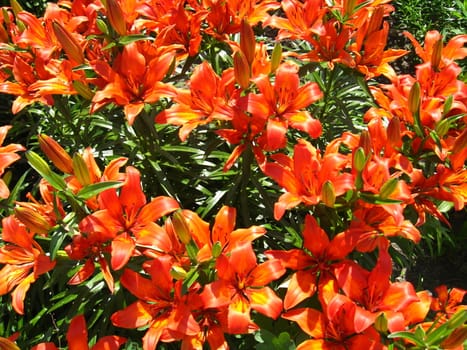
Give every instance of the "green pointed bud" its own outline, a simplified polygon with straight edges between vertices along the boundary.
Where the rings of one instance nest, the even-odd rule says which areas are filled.
[[[170,271],[170,275],[176,280],[184,280],[187,276],[187,271],[181,267],[175,265],[174,267],[173,265]]]
[[[364,168],[366,164],[367,160],[363,147],[359,147],[355,152],[354,154],[353,161],[353,166],[356,171],[360,173]]]
[[[190,243],[191,239],[190,229],[187,223],[185,218],[180,210],[177,211],[172,214],[172,222],[174,229],[175,232],[183,244],[187,245]]]
[[[96,22],[97,27],[103,34],[108,35],[109,35],[109,30],[107,25],[105,21],[101,19],[97,19]]]
[[[439,138],[443,138],[448,132],[450,128],[451,124],[450,120],[446,119],[441,119],[435,126],[435,131]]]
[[[77,153],[75,153],[72,160],[73,172],[76,177],[80,183],[81,185],[85,186],[90,184],[91,182],[91,178],[88,167],[81,155]]]
[[[381,313],[376,319],[374,324],[377,331],[382,333],[386,333],[388,329],[388,322],[387,318],[384,313]]]
[[[321,192],[321,199],[324,204],[329,207],[333,208],[335,204],[336,196],[334,186],[332,182],[328,180],[323,184]]]
[[[215,258],[219,257],[221,255],[222,251],[222,246],[220,242],[218,241],[214,243],[212,247],[212,257]]]
[[[49,166],[44,159],[43,159],[36,153],[32,151],[27,151],[25,154],[26,157],[31,166],[40,174],[43,176],[52,174],[52,172]]]
[[[276,43],[273,49],[271,57],[271,73],[275,72],[279,66],[282,60],[282,47],[280,43]]]
[[[4,22],[7,26],[11,24],[10,18],[6,7],[3,7],[2,10],[3,20]]]
[[[13,12],[16,17],[18,13],[24,11],[23,9],[17,0],[10,0],[10,5]]]
[[[381,186],[381,187],[379,195],[381,199],[386,199],[396,190],[399,180],[396,178],[392,178],[388,180]]]
[[[417,82],[415,82],[410,91],[408,101],[408,106],[411,113],[415,115],[419,113],[420,105],[420,84],[417,80]]]

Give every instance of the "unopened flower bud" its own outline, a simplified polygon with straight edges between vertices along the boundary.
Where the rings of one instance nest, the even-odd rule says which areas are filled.
[[[186,220],[181,211],[177,211],[173,213],[172,218],[172,222],[174,230],[177,235],[182,243],[186,245],[190,243],[191,239],[190,229]]]
[[[349,17],[353,14],[356,2],[356,0],[347,0],[345,3],[344,11],[345,15]]]
[[[390,121],[387,128],[387,132],[388,140],[389,144],[393,147],[402,147],[401,127],[399,118],[395,115]]]
[[[88,167],[87,167],[86,163],[83,158],[79,154],[75,153],[72,160],[73,172],[76,177],[80,183],[81,185],[85,186],[90,184],[91,182],[91,178]]]
[[[49,231],[52,227],[47,220],[43,218],[43,217],[40,213],[33,210],[29,208],[17,207],[14,211],[16,218],[20,221],[32,232],[42,235],[47,235]]]
[[[8,43],[9,41],[9,37],[7,32],[2,24],[0,22],[0,43]]]
[[[412,114],[417,114],[419,113],[420,105],[420,86],[419,81],[415,82],[410,91],[408,101],[408,105],[409,109]]]
[[[3,337],[0,337],[0,349],[5,350],[20,350],[20,349],[15,343],[8,339]]]
[[[439,66],[441,62],[442,56],[443,44],[443,40],[441,36],[435,43],[433,46],[433,49],[431,57],[431,63],[433,70],[438,71],[439,71]]]
[[[105,7],[107,12],[107,16],[112,27],[119,35],[123,36],[127,34],[126,22],[124,16],[124,14],[118,0],[105,0]]]
[[[176,280],[184,280],[187,276],[187,271],[181,267],[176,265],[173,265],[170,271],[170,275]]]
[[[363,130],[361,133],[359,142],[359,146],[363,148],[364,154],[367,156],[371,154],[372,150],[372,144],[371,137],[368,131],[369,130]]]
[[[367,31],[367,36],[370,34],[380,30],[383,21],[384,13],[384,6],[380,5],[373,11]]]
[[[386,315],[383,313],[381,313],[376,319],[374,325],[375,325],[375,329],[379,332],[385,333],[388,329],[388,321]]]
[[[398,185],[399,180],[396,178],[392,178],[388,180],[381,186],[379,196],[383,199],[385,199],[389,197],[396,189]]]
[[[329,207],[333,208],[335,204],[336,196],[334,186],[332,182],[328,180],[323,185],[321,191],[321,199],[324,204]]]
[[[18,13],[24,11],[23,9],[17,0],[10,0],[10,5],[13,12],[16,17]]]
[[[467,147],[467,129],[463,129],[465,130],[458,136],[454,142],[453,148],[452,149],[452,153],[455,154],[459,153]]]
[[[363,147],[359,147],[355,152],[353,156],[353,167],[357,172],[361,172],[364,168],[366,164],[367,159]]]
[[[273,49],[271,56],[271,73],[276,71],[280,64],[282,59],[282,47],[280,43],[276,43]]]
[[[63,49],[68,56],[70,58],[79,64],[83,64],[85,60],[83,51],[77,40],[69,33],[67,29],[57,22],[52,23],[53,30],[57,39],[60,43]]]
[[[240,31],[240,46],[241,50],[245,56],[247,62],[250,67],[254,59],[256,46],[256,42],[254,33],[252,28],[246,19],[243,19],[241,24]]]
[[[234,72],[235,78],[237,82],[241,87],[243,89],[247,89],[250,83],[250,67],[245,57],[241,51],[237,51],[234,55]]]
[[[467,325],[463,325],[463,326],[453,330],[453,332],[440,344],[442,349],[454,349],[462,346],[467,339]]]
[[[53,163],[56,167],[65,173],[70,174],[73,172],[72,160],[69,154],[54,140],[50,137],[44,134],[40,134],[38,137],[39,143],[41,149],[45,154]]]
[[[222,246],[220,242],[218,241],[212,245],[212,250],[211,250],[213,259],[214,258],[216,258],[220,256],[222,252]]]

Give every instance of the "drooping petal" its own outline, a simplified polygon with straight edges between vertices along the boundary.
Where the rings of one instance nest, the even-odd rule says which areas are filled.
[[[70,350],[82,350],[89,349],[88,344],[88,334],[85,319],[83,315],[80,315],[73,318],[68,329],[66,337],[68,342],[68,346]]]
[[[111,244],[111,266],[113,270],[118,270],[125,266],[129,260],[132,256],[135,250],[135,242],[133,238],[129,236],[127,232],[121,234],[114,239]]]
[[[324,334],[325,326],[322,313],[317,310],[310,308],[299,308],[289,311],[282,315],[283,318],[296,322],[305,333],[312,337],[317,338],[323,338]]]
[[[33,274],[30,274],[20,282],[11,294],[12,298],[12,305],[14,310],[19,314],[24,315],[24,301],[26,294],[30,287],[31,283],[33,283],[36,279]]]
[[[151,301],[156,302],[159,298],[158,299],[159,294],[157,291],[157,287],[154,282],[148,279],[143,277],[138,273],[130,269],[125,269],[120,279],[122,285],[138,298],[145,301]]]
[[[95,266],[93,260],[91,259],[87,259],[84,265],[72,276],[68,282],[69,285],[77,285],[85,281],[93,274],[95,270]]]

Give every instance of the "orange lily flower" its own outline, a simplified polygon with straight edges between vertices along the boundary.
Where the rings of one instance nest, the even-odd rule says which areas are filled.
[[[267,120],[265,136],[265,140],[266,150],[274,150],[284,147],[286,142],[285,136],[288,126],[305,132],[313,138],[317,138],[321,135],[322,129],[321,123],[315,119],[304,109],[321,98],[322,93],[316,83],[309,82],[302,86],[299,86],[298,66],[292,63],[282,63],[277,70],[274,85],[272,85],[268,76],[263,75],[253,79],[261,94],[253,94],[249,97],[248,104],[248,111],[254,116]]]
[[[2,145],[5,140],[8,131],[13,127],[8,125],[0,127],[0,199],[8,197],[10,192],[7,186],[1,177],[4,173],[6,168],[19,159],[21,157],[15,153],[26,149],[18,144],[10,144],[3,146]]]
[[[285,273],[285,269],[277,258],[270,260],[258,265],[256,261],[256,256],[250,242],[241,242],[231,250],[229,256],[222,254],[217,258],[216,265],[218,280],[206,285],[200,295],[205,308],[228,308],[225,327],[228,333],[239,334],[247,333],[251,323],[250,313],[251,309],[276,320],[282,310],[282,301],[267,284],[279,278]]]
[[[80,315],[73,318],[70,323],[66,336],[69,350],[118,350],[128,339],[118,336],[106,336],[101,338],[90,348],[88,344],[88,333],[85,319],[83,315]],[[54,343],[42,343],[32,347],[32,350],[58,350]]]
[[[98,59],[90,63],[95,71],[107,84],[102,89],[96,92],[92,100],[91,113],[112,102],[120,106],[124,106],[124,112],[129,124],[132,125],[137,115],[141,113],[145,103],[153,103],[159,100],[163,96],[170,95],[171,91],[168,88],[162,81],[169,69],[174,59],[174,55],[171,51],[159,53],[148,45],[144,46],[144,43],[134,42],[124,46],[122,53],[117,56],[114,61],[112,68],[106,61]],[[132,62],[131,68],[127,63]]]
[[[12,305],[14,310],[20,314],[24,314],[24,298],[31,284],[35,282],[39,276],[53,269],[55,265],[55,261],[51,261],[49,257],[45,254],[39,244],[33,239],[34,233],[28,233],[24,225],[20,224],[12,215],[2,220],[2,240],[7,243],[0,248],[0,264],[5,264],[0,271],[0,295],[4,295],[12,291]]]
[[[359,201],[356,205],[357,208],[354,212],[354,217],[348,229],[344,231],[345,235],[350,239],[356,243],[356,248],[358,251],[365,252],[373,251],[376,247],[384,247],[388,242],[387,237],[400,236],[418,243],[421,239],[421,235],[418,229],[412,224],[410,220],[405,220],[399,221],[384,208],[380,206],[377,206]]]
[[[365,21],[360,25],[356,31],[355,43],[350,45],[349,50],[355,54],[355,62],[357,70],[361,72],[368,79],[382,74],[389,78],[394,78],[396,74],[392,67],[388,64],[408,52],[404,50],[391,49],[385,50],[389,29],[389,24],[383,20],[385,9],[385,5],[381,5],[372,10],[371,15],[365,16]]]
[[[325,31],[323,24],[323,17],[329,11],[324,0],[308,0],[304,1],[294,0],[282,0],[281,6],[286,18],[275,16],[269,17],[264,23],[265,26],[269,25],[269,26],[280,29],[277,36],[277,40],[288,39],[299,39],[306,40],[310,42],[314,41],[313,37],[316,35],[324,35]]]
[[[203,63],[196,67],[190,79],[189,90],[175,90],[174,100],[177,104],[163,111],[156,116],[155,123],[165,123],[182,126],[179,132],[180,139],[185,140],[193,129],[200,125],[204,125],[214,120],[231,120],[233,113],[232,107],[229,104],[229,96],[233,93],[234,87],[234,78],[233,69],[224,70],[222,77],[219,77],[205,60]]]
[[[392,270],[392,263],[391,258],[387,250],[388,244],[379,249],[379,256],[376,264],[371,272],[364,269],[359,265],[343,265],[335,269],[336,279],[339,286],[349,298],[358,304],[357,308],[362,308],[366,311],[372,313],[375,319],[380,313],[384,313],[388,321],[388,330],[392,332],[404,330],[407,322],[404,319],[404,315],[403,310],[412,303],[419,301],[413,286],[410,282],[390,282]]]
[[[467,310],[467,305],[462,305],[465,295],[467,294],[467,290],[459,288],[452,288],[448,290],[447,285],[441,285],[435,288],[437,297],[433,297],[431,305],[431,309],[441,315],[441,320],[444,321],[451,317],[460,310]]]
[[[181,281],[174,281],[169,272],[173,266],[172,259],[168,256],[161,256],[144,265],[145,270],[151,278],[150,280],[131,270],[125,269],[120,280],[123,286],[139,299],[122,310],[115,312],[111,317],[113,324],[119,327],[128,328],[137,328],[150,325],[143,338],[143,350],[155,350],[159,341],[168,342],[182,339],[186,336],[196,336],[200,331],[200,327],[193,315],[192,311],[200,307],[199,296],[194,285],[185,296],[181,294]]]
[[[352,174],[341,172],[347,163],[347,157],[338,153],[326,152],[322,158],[317,149],[308,142],[301,139],[295,147],[293,159],[280,154],[273,156],[276,162],[266,164],[263,171],[287,191],[281,195],[275,205],[274,212],[274,216],[277,220],[281,218],[286,210],[297,206],[302,203],[306,205],[316,205],[322,200],[323,188],[324,184],[328,182],[332,183],[334,195],[338,197],[354,187],[354,178]]]
[[[292,273],[284,300],[284,308],[287,310],[297,305],[306,299],[314,295],[323,281],[333,278],[333,272],[335,267],[343,264],[348,264],[345,258],[353,249],[355,244],[342,233],[337,235],[331,240],[329,238],[327,234],[318,224],[315,218],[308,214],[305,219],[304,229],[302,233],[304,241],[303,245],[303,249],[293,249],[288,251],[278,250],[269,250],[265,252],[266,256],[271,259],[279,259],[285,268],[291,269],[296,272]]]
[[[286,312],[282,317],[288,320],[296,322],[305,333],[312,337],[312,339],[306,340],[297,346],[297,350],[315,349],[330,350],[358,350],[362,349],[383,350],[385,348],[381,341],[379,333],[371,326],[374,322],[375,318],[371,313],[359,307],[351,300],[344,295],[333,293],[329,300],[322,300],[323,312],[310,308],[299,308]],[[333,286],[334,282],[330,279],[323,288],[327,289],[329,284]]]
[[[121,269],[135,253],[136,245],[139,237],[146,235],[147,231],[156,230],[155,235],[160,233],[155,226],[155,221],[179,208],[178,203],[172,198],[160,196],[155,198],[150,202],[146,204],[146,199],[141,187],[139,171],[129,166],[126,172],[126,178],[118,196],[116,189],[110,189],[102,192],[98,198],[99,210],[84,218],[79,225],[81,233],[73,237],[73,242],[65,248],[70,258],[77,260],[87,259],[85,265],[71,279],[71,284],[79,284],[88,278],[94,271],[93,259],[97,260],[103,269],[104,277],[110,290],[113,291],[113,279],[103,253],[110,252],[111,258],[111,266],[113,270]]]

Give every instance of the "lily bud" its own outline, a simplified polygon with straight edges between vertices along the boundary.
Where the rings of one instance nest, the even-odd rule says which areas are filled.
[[[433,45],[433,49],[431,57],[431,63],[433,70],[438,71],[439,71],[439,66],[441,62],[442,56],[443,44],[443,40],[441,36],[437,42]]]
[[[119,0],[105,0],[105,7],[107,12],[107,16],[112,27],[118,34],[123,36],[127,34],[126,22],[124,16],[123,12],[118,1]]]
[[[78,94],[87,100],[92,100],[92,99],[94,96],[94,94],[90,88],[85,84],[78,80],[74,80],[72,84],[73,84],[74,89],[78,92]]]
[[[190,244],[192,237],[191,239],[190,229],[187,223],[185,218],[181,212],[182,211],[177,211],[173,213],[172,218],[172,222],[174,230],[177,235],[182,243],[186,245]]]
[[[364,168],[366,164],[367,160],[364,149],[361,147],[359,147],[355,152],[353,158],[353,167],[357,172],[361,172]]]
[[[109,35],[109,30],[107,24],[102,19],[98,18],[97,20],[96,18],[96,23],[97,27],[103,34],[108,35]]]
[[[7,32],[2,24],[0,22],[0,43],[8,43],[9,41],[9,37]]]
[[[256,46],[256,42],[254,33],[252,28],[248,22],[244,19],[241,24],[240,31],[240,46],[241,50],[245,56],[245,57],[250,67],[254,59]]]
[[[455,154],[459,153],[467,147],[467,129],[464,129],[464,130],[461,135],[458,136],[454,142],[453,148],[452,149],[452,153]]]
[[[218,241],[213,244],[211,252],[212,252],[212,257],[215,258],[219,257],[221,255],[222,251],[222,246],[220,242]]]
[[[47,220],[43,218],[41,214],[29,208],[17,207],[14,211],[16,218],[20,221],[31,231],[38,234],[43,235],[47,235],[49,231],[52,227]]]
[[[280,43],[276,43],[273,49],[271,57],[271,69],[270,67],[271,73],[276,71],[280,64],[282,59],[282,47]]]
[[[65,173],[69,174],[73,173],[73,169],[72,160],[69,154],[54,140],[50,137],[44,134],[38,136],[40,148],[53,163],[59,169]]]
[[[453,330],[453,332],[440,344],[442,349],[453,349],[459,347],[463,345],[467,338],[467,325],[463,325],[463,326]]]
[[[187,271],[181,267],[175,265],[174,267],[173,265],[170,271],[170,275],[176,280],[182,280],[186,279],[187,275]]]
[[[335,204],[336,196],[334,187],[332,182],[328,180],[323,184],[321,192],[321,199],[324,204],[329,207],[333,208]]]
[[[377,331],[380,332],[384,333],[387,332],[388,328],[388,321],[386,315],[383,313],[381,313],[376,319],[374,324]]]
[[[390,121],[387,128],[387,132],[388,140],[389,144],[393,147],[401,147],[402,145],[401,129],[400,122],[399,118],[395,115]]]
[[[344,12],[347,17],[349,17],[353,14],[355,6],[356,0],[347,0],[345,3],[344,8]]]
[[[399,180],[396,178],[392,178],[388,180],[387,180],[381,187],[379,195],[382,199],[386,199],[387,198],[396,190]]]
[[[75,153],[72,160],[73,172],[80,183],[81,185],[85,186],[90,184],[91,182],[91,178],[88,167],[87,167],[86,163],[82,157],[77,153]]]
[[[381,25],[383,21],[384,13],[384,6],[378,6],[374,11],[371,17],[368,27],[367,31],[367,35],[377,31],[381,28]]]
[[[244,54],[240,51],[237,51],[234,55],[233,60],[234,58],[234,72],[235,78],[237,82],[241,87],[243,89],[247,89],[250,83],[250,66],[249,66]]]
[[[420,105],[420,86],[419,81],[415,82],[410,91],[408,101],[408,106],[411,113],[415,115],[419,113]]]
[[[0,349],[5,350],[20,350],[20,348],[14,343],[10,340],[6,338],[2,337],[0,337]]]
[[[23,10],[23,9],[17,0],[10,0],[10,5],[13,12],[16,17],[18,13],[25,10]]]
[[[362,147],[366,156],[370,155],[372,151],[372,143],[370,135],[368,131],[367,130],[363,130],[361,133],[359,142],[359,146]]]
[[[54,21],[52,24],[53,30],[55,34],[63,49],[68,56],[70,58],[79,64],[83,64],[85,60],[83,51],[77,40],[68,31],[68,30],[59,23]]]

